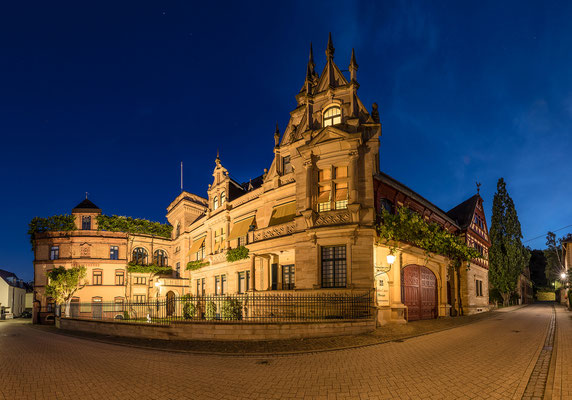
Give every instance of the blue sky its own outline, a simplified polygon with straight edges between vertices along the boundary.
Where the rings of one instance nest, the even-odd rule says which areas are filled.
[[[89,193],[91,198],[104,212],[165,221],[165,208],[179,192],[179,162],[185,162],[185,189],[204,196],[211,176],[217,149],[229,173],[242,182],[259,175],[272,161],[273,133],[276,121],[283,130],[304,79],[309,43],[313,41],[318,72],[323,68],[328,31],[333,33],[336,64],[347,70],[352,46],[356,50],[360,99],[369,107],[377,101],[383,126],[381,142],[381,168],[446,211],[475,193],[475,182],[480,180],[488,218],[497,179],[504,176],[519,213],[525,241],[572,223],[572,23],[572,3],[527,1],[431,2],[247,2],[129,1],[96,3],[27,1],[2,4],[0,15],[0,136],[2,140],[0,163],[2,226],[0,237],[1,268],[11,270],[27,280],[32,278],[32,254],[26,233],[31,217],[67,213]],[[543,238],[526,243],[534,247],[543,247]]]

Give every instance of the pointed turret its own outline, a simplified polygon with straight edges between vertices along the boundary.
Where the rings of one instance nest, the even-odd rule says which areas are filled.
[[[357,75],[358,65],[356,61],[354,48],[352,48],[351,58],[349,66],[350,76],[350,80],[353,82],[357,82]]]
[[[310,43],[309,59],[308,64],[308,68],[313,77],[314,76],[316,75],[315,69],[315,66],[313,54],[313,50],[312,43]]]
[[[217,155],[215,161],[215,162],[218,167],[221,163],[220,162],[219,150],[217,148]]]

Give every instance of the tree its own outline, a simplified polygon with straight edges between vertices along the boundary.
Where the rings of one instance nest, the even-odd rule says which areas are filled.
[[[53,298],[55,303],[59,305],[65,304],[65,316],[70,317],[70,306],[71,300],[75,293],[83,288],[87,283],[86,278],[87,274],[85,266],[78,266],[67,269],[62,266],[54,269],[47,274],[49,283],[46,287],[46,295]]]
[[[564,253],[562,244],[566,240],[572,239],[572,234],[569,234],[561,238],[557,239],[555,234],[552,232],[548,232],[546,238],[546,243],[547,249],[544,251],[546,259],[545,275],[547,280],[552,281],[559,279],[561,274],[566,270],[565,266]]]
[[[522,238],[521,227],[514,204],[506,189],[506,184],[503,178],[499,178],[497,185],[497,191],[494,196],[493,201],[493,208],[491,220],[490,236],[492,245],[489,251],[489,279],[491,283],[499,292],[503,299],[503,305],[508,305],[511,294],[515,292],[517,285],[519,276],[529,261],[530,255],[528,251],[522,244]]]

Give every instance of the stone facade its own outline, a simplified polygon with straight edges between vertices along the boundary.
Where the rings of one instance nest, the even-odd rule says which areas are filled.
[[[97,226],[66,233],[46,233],[37,240],[35,251],[36,288],[41,299],[46,271],[57,265],[87,265],[90,278],[96,268],[104,271],[104,285],[89,285],[78,294],[82,301],[98,297],[111,301],[117,297],[131,298],[135,296],[160,297],[171,291],[177,295],[228,294],[250,291],[315,291],[326,292],[377,289],[378,322],[405,321],[408,317],[408,307],[403,297],[404,289],[401,281],[404,271],[420,271],[430,277],[435,303],[430,317],[449,316],[455,284],[448,260],[440,256],[427,257],[421,250],[405,244],[400,246],[395,264],[389,266],[386,260],[390,249],[377,243],[375,225],[384,199],[395,205],[406,205],[452,232],[473,237],[455,219],[408,188],[379,171],[379,156],[381,125],[376,103],[368,110],[358,98],[357,63],[352,50],[347,78],[334,63],[334,48],[330,37],[326,51],[326,64],[321,74],[317,74],[311,50],[303,85],[296,97],[297,104],[283,133],[274,131],[274,160],[261,176],[241,183],[233,179],[217,154],[212,181],[204,197],[184,191],[167,206],[167,219],[174,228],[171,239],[97,231]],[[148,255],[161,248],[167,255],[171,267],[179,266],[178,272],[171,278],[148,276],[145,284],[135,285],[138,275],[129,276],[123,285],[114,284],[115,271],[123,270],[137,248],[144,248]],[[460,277],[464,303],[478,311],[486,305],[471,291],[477,278],[483,281],[483,298],[489,298],[485,264]],[[228,251],[242,246],[248,247],[249,257],[232,262],[226,261]],[[101,210],[88,208],[76,211],[78,225],[84,216],[95,218]],[[54,245],[60,246],[60,259],[49,261],[49,248]],[[109,260],[110,245],[119,246],[119,259]],[[185,269],[190,262],[201,263],[201,268]],[[158,289],[151,284],[153,280],[163,283]]]

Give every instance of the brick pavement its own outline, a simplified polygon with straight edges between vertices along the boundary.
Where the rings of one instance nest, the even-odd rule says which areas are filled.
[[[520,397],[543,345],[551,315],[550,307],[531,306],[456,328],[399,342],[394,342],[354,349],[310,354],[259,358],[214,356],[172,353],[113,345],[42,332],[16,322],[0,323],[0,399],[259,399],[289,398],[326,399],[507,399]]]
[[[572,399],[572,312],[568,311],[565,307],[558,305],[556,307],[557,324],[556,335],[556,357],[553,386],[551,399]]]

